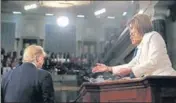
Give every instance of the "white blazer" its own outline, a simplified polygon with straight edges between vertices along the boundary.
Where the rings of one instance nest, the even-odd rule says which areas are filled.
[[[173,69],[172,66],[171,62],[167,53],[166,45],[162,37],[158,32],[152,31],[153,32],[146,33],[143,38],[141,42],[138,46],[138,50],[136,56],[127,64],[116,66],[112,67],[112,70],[113,74],[118,74],[118,72],[120,69],[127,68],[131,68],[132,70],[132,71],[136,77],[141,77],[149,75],[161,75],[176,76],[176,70]]]

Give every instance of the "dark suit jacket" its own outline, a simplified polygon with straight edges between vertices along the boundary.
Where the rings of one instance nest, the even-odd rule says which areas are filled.
[[[54,90],[53,85],[52,78],[49,72],[46,71],[41,69],[37,69],[32,63],[25,63],[20,66],[17,67],[3,76],[2,80],[1,89],[2,102],[12,102],[35,103],[53,103],[54,101]],[[10,81],[9,79],[10,76]],[[8,85],[7,83],[8,81]]]

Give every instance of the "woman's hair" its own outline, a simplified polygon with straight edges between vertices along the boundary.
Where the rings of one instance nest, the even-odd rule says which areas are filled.
[[[33,45],[31,45],[27,47],[24,51],[23,58],[23,62],[34,62],[37,56],[41,55],[46,56],[46,54],[41,46]]]
[[[127,23],[128,27],[135,27],[141,35],[145,35],[144,34],[152,31],[153,30],[152,23],[149,16],[145,14],[138,14],[136,15]]]

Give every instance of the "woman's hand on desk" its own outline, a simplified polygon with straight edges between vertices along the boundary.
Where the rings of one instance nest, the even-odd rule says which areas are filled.
[[[94,73],[98,72],[102,72],[111,71],[111,67],[106,66],[105,64],[97,63],[95,67],[93,67],[92,72]]]

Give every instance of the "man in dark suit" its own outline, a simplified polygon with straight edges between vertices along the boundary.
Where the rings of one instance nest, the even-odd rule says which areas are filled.
[[[40,69],[42,66],[44,62],[44,58],[46,54],[41,46],[31,45],[26,48],[23,55],[23,64],[17,67],[11,71],[5,74],[2,79],[1,90],[1,98],[2,102],[17,102],[30,103],[53,103],[54,101],[54,90],[52,80],[50,73],[44,70]]]

